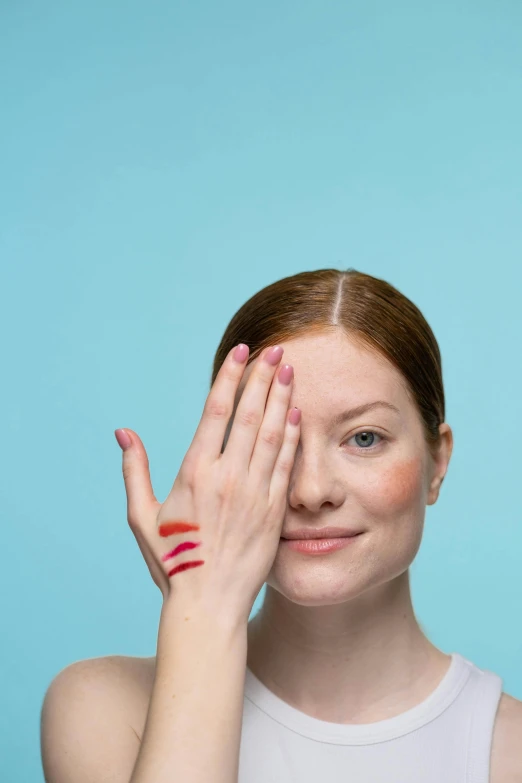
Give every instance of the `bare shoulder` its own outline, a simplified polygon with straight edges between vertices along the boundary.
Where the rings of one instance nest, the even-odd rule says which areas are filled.
[[[490,772],[490,783],[522,783],[522,701],[508,694],[503,692],[500,699],[493,732]]]
[[[80,661],[71,665],[78,670],[77,677],[97,678],[100,689],[106,688],[107,699],[118,698],[121,706],[125,712],[130,727],[141,742],[153,684],[155,669],[155,657],[139,657],[116,655],[110,655]]]
[[[111,655],[77,661],[65,667],[52,680],[45,693],[40,716],[40,735],[42,762],[47,783],[85,783],[104,774],[112,774],[111,781],[128,781],[136,760],[146,719],[155,670],[155,658],[145,658]]]

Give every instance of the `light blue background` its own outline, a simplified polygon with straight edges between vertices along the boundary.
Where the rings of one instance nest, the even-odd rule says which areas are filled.
[[[76,660],[113,654],[154,656],[161,598],[127,524],[120,451],[112,431],[125,426],[137,430],[147,447],[156,497],[165,499],[197,425],[207,393],[213,354],[231,316],[251,294],[277,279],[304,270],[351,267],[388,280],[421,307],[441,346],[449,422],[454,430],[455,450],[439,502],[427,509],[424,542],[411,570],[415,610],[430,639],[448,653],[455,650],[504,677],[504,690],[522,699],[520,597],[522,548],[520,386],[522,205],[520,4],[513,2],[308,2],[48,2],[3,3],[0,11],[1,163],[0,213],[2,374],[2,710],[0,778],[4,781],[41,781],[38,717],[46,687],[60,670]]]

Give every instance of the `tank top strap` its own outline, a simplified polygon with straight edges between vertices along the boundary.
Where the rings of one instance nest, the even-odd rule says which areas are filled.
[[[489,670],[480,669],[475,666],[473,671],[480,676],[475,689],[468,748],[466,783],[489,783],[490,763],[494,725],[502,691],[503,680],[500,676]]]

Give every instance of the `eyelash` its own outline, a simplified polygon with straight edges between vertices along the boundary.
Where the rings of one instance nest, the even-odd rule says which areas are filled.
[[[351,440],[360,434],[370,434],[377,435],[381,440],[381,442],[387,442],[387,438],[379,433],[370,429],[363,429],[353,435],[341,444],[343,445]],[[373,445],[369,447],[361,447],[357,446],[355,447],[358,452],[370,452],[376,450],[382,444],[378,443],[377,446]]]

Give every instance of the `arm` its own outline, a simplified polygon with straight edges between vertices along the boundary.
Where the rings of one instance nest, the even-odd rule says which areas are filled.
[[[140,751],[129,783],[237,783],[247,648],[247,626],[243,623],[222,620],[223,612],[208,614],[194,609],[185,611],[167,600],[163,606],[159,628],[155,677]]]
[[[149,703],[142,742],[139,747],[129,719],[136,711],[134,692],[121,675],[121,666],[110,657],[79,661],[66,667],[53,680],[46,692],[41,711],[41,758],[46,783],[177,783],[233,783],[237,781],[247,643],[246,624],[223,622],[223,609],[211,613],[181,612],[164,602],[159,626],[155,677]]]
[[[293,367],[283,366],[274,379],[284,348],[275,346],[266,351],[246,382],[224,454],[222,446],[249,348],[240,344],[225,360],[212,387],[199,426],[165,503],[160,504],[154,496],[146,451],[137,433],[128,429],[116,431],[123,450],[123,473],[127,495],[127,519],[164,599],[158,636],[156,669],[142,745],[129,783],[237,783],[247,654],[248,616],[277,556],[286,509],[289,480],[299,439],[300,410],[289,410]],[[178,538],[190,533],[188,541]]]

